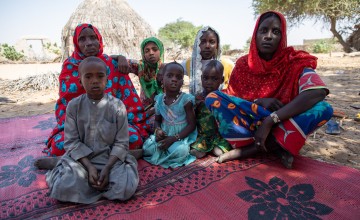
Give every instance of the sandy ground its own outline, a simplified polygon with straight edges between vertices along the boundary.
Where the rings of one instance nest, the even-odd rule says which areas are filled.
[[[326,99],[337,111],[341,111],[345,114],[345,118],[334,117],[341,125],[341,134],[337,135],[330,135],[325,133],[325,125],[314,134],[309,136],[306,144],[301,151],[301,155],[323,161],[349,166],[360,170],[360,122],[355,121],[356,114],[360,113],[360,110],[349,106],[355,104],[360,104],[360,56],[350,57],[337,54],[331,56],[327,54],[317,55],[319,59],[317,71],[330,89],[331,93]],[[10,91],[9,85],[11,81],[33,75],[40,74],[45,74],[49,72],[59,72],[61,67],[61,63],[54,63],[50,64],[0,64],[0,118],[35,115],[54,112],[54,104],[57,98],[57,88],[43,91],[34,91],[30,90],[20,91]],[[137,79],[132,76],[135,85],[139,86]]]

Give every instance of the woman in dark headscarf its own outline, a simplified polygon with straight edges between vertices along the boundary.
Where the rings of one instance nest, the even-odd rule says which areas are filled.
[[[238,59],[231,75],[228,88],[221,92],[210,93],[206,99],[206,104],[218,122],[221,135],[232,145],[234,149],[220,156],[217,162],[222,162],[252,155],[261,150],[269,151],[275,150],[281,153],[283,165],[291,169],[293,160],[292,155],[297,155],[304,144],[307,136],[316,129],[323,125],[331,118],[333,111],[331,106],[323,101],[329,91],[315,71],[317,63],[317,58],[304,51],[297,51],[292,47],[287,47],[286,26],[286,21],[282,13],[271,11],[263,14],[258,18],[252,38],[249,54]]]

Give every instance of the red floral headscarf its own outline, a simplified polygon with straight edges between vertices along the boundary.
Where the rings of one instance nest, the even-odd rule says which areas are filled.
[[[75,29],[73,38],[74,50],[73,54],[71,55],[76,59],[84,59],[85,57],[81,52],[78,42],[78,38],[80,35],[81,31],[85,29],[86,28],[91,28],[95,33],[98,39],[99,43],[99,51],[97,55],[98,56],[102,55],[103,53],[103,42],[102,37],[97,28],[90,24],[79,24]]]
[[[287,47],[286,22],[285,18],[281,13],[274,11],[270,11],[261,15],[257,20],[251,41],[249,54],[238,59],[231,75],[228,88],[224,91],[225,93],[239,97],[249,101],[259,98],[278,98],[282,103],[287,104],[298,95],[299,85],[298,80],[305,67],[315,69],[317,64],[317,58],[304,51],[295,51],[293,47]],[[282,34],[282,37],[276,52],[271,60],[267,61],[262,59],[259,55],[256,45],[256,36],[260,22],[261,17],[267,13],[275,13],[280,18]]]

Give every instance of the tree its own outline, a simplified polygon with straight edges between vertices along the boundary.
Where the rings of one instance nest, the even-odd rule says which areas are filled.
[[[230,44],[225,44],[223,45],[222,46],[222,51],[224,52],[230,50],[231,46]]]
[[[246,42],[243,48],[244,52],[248,53],[249,51],[252,38],[250,37],[249,37]]]
[[[15,46],[11,46],[7,44],[2,44],[1,47],[2,47],[1,51],[3,56],[8,59],[13,61],[17,61],[23,58],[25,56],[21,53],[17,52],[15,48],[13,47]]]
[[[305,18],[310,18],[324,21],[325,25],[330,27],[330,30],[334,36],[343,47],[345,52],[351,52],[350,45],[345,41],[344,37],[348,35],[354,30],[354,26],[360,22],[360,0],[253,0],[252,5],[255,11],[255,14],[260,14],[270,9],[278,11],[284,14],[288,20],[289,26],[296,26],[296,24],[300,24]]]
[[[192,46],[198,30],[203,27],[198,27],[194,26],[191,22],[183,21],[179,18],[176,22],[166,24],[165,26],[159,29],[159,38],[181,45],[182,48],[188,48]]]

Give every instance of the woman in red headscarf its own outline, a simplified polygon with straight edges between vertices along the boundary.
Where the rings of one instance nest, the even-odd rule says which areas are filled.
[[[90,24],[80,24],[75,29],[73,40],[75,49],[71,56],[64,61],[59,79],[59,97],[56,103],[55,109],[55,113],[57,124],[51,133],[47,143],[47,147],[44,151],[50,156],[61,156],[65,152],[63,147],[64,141],[64,127],[66,107],[70,100],[86,92],[79,82],[78,66],[83,59],[90,56],[94,56],[98,57],[104,61],[108,68],[108,80],[106,92],[118,98],[124,103],[127,108],[128,116],[130,145],[130,149],[134,149],[141,148],[144,139],[148,137],[147,129],[150,127],[144,108],[128,75],[120,73],[118,70],[117,62],[110,57],[103,53],[103,44],[102,37],[97,28]]]
[[[263,14],[258,18],[251,41],[249,54],[238,59],[231,75],[228,88],[220,92],[214,92],[209,94],[206,99],[206,104],[215,117],[219,125],[219,130],[222,136],[232,145],[234,149],[219,156],[218,162],[223,162],[252,155],[262,150],[267,151],[275,150],[281,153],[282,162],[286,167],[291,168],[293,160],[292,155],[296,155],[304,144],[307,136],[316,129],[324,124],[331,118],[333,110],[329,104],[323,101],[329,91],[315,71],[317,63],[317,58],[304,51],[297,51],[292,47],[287,47],[286,26],[286,21],[282,13],[271,11]]]

